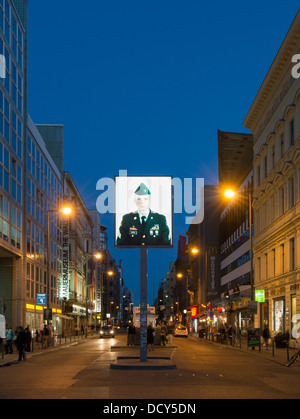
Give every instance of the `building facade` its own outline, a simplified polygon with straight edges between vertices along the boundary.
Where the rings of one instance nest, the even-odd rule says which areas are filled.
[[[224,132],[218,130],[219,168],[220,198],[222,205],[220,220],[220,298],[214,308],[225,308],[227,315],[227,323],[243,331],[250,327],[252,317],[249,311],[248,302],[252,300],[251,291],[251,270],[252,266],[251,259],[250,221],[252,221],[252,234],[253,232],[253,219],[249,212],[251,205],[253,189],[253,134]],[[227,189],[235,191],[235,196],[231,199],[224,197]]]
[[[300,313],[300,156],[300,80],[293,77],[291,73],[293,64],[291,62],[293,55],[299,53],[300,37],[300,11],[296,17],[274,60],[264,81],[246,117],[244,124],[254,135],[254,222],[255,230],[254,245],[255,289],[265,291],[265,303],[260,303],[256,320],[256,326],[268,325],[270,329],[276,332],[289,330],[290,334],[296,323],[296,313]]]
[[[69,289],[63,297],[67,300],[68,307],[67,313],[75,319],[75,329],[79,329],[87,327],[91,322],[91,314],[94,307],[94,295],[92,275],[93,275],[93,266],[88,262],[93,261],[94,239],[94,225],[89,212],[69,172],[64,172],[64,200],[71,203],[72,212],[67,223],[70,224],[64,227],[64,246],[69,249],[68,256],[69,270],[68,268],[69,278]]]

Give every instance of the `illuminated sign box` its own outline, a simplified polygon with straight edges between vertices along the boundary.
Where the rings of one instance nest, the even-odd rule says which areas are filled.
[[[139,248],[143,247],[152,248],[173,248],[173,212],[172,189],[172,177],[168,176],[119,176],[115,178],[115,248]]]
[[[191,309],[191,315],[193,318],[196,317],[199,313],[199,306],[192,306]]]
[[[265,301],[265,291],[263,290],[255,290],[255,301],[260,303],[264,303]]]

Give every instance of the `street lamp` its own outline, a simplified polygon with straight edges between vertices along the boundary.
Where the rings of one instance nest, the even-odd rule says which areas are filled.
[[[46,304],[48,309],[50,309],[50,213],[60,213],[66,216],[70,216],[72,212],[72,208],[71,207],[67,205],[59,209],[48,209],[47,212],[47,264],[46,269],[47,289],[47,293]],[[48,323],[49,325],[49,319],[48,321],[47,319]]]

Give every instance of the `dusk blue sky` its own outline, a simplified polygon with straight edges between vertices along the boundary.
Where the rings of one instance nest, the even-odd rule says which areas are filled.
[[[166,0],[154,1],[94,0],[83,2],[79,0],[53,0],[49,2],[38,0],[29,0],[29,113],[36,124],[64,124],[64,169],[70,172],[88,208],[95,209],[98,195],[96,184],[101,177],[114,177],[121,170],[127,170],[129,175],[170,175],[181,178],[205,178],[205,184],[218,184],[218,163],[217,130],[244,132],[243,121],[298,10],[299,2],[295,0],[284,2],[276,0],[243,2],[238,1],[216,2]],[[153,283],[156,291],[170,263],[176,259],[178,234],[185,234],[188,229],[183,216],[176,215],[174,219],[174,250],[149,250],[149,303],[153,304]],[[102,215],[102,223],[108,227],[110,250],[117,261],[123,260],[125,284],[134,291],[135,304],[139,304],[139,250],[115,250],[113,245],[114,215]]]

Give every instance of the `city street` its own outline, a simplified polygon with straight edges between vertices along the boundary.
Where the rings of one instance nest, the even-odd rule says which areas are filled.
[[[299,398],[300,376],[300,368],[296,365],[288,368],[252,354],[191,338],[174,338],[172,348],[155,348],[155,352],[149,352],[149,356],[170,356],[177,366],[175,370],[126,371],[110,369],[110,364],[119,356],[139,356],[139,348],[111,350],[111,346],[126,346],[126,335],[122,332],[113,339],[101,339],[95,337],[62,347],[48,350],[43,353],[30,354],[26,362],[14,363],[10,366],[1,368],[0,399],[94,399],[111,400],[115,399],[148,400],[158,399],[177,400],[237,398],[255,399],[253,398],[278,399]]]

